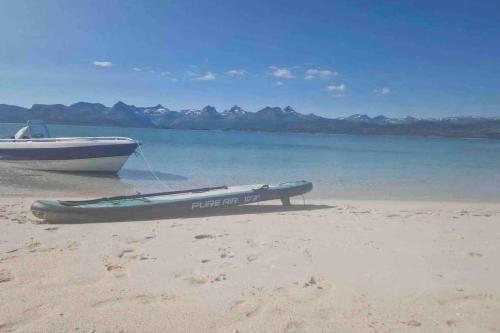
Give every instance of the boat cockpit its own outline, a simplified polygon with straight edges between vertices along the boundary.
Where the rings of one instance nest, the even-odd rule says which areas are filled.
[[[17,140],[24,139],[30,139],[34,138],[37,139],[46,138],[50,138],[50,134],[48,129],[44,122],[35,120],[31,120],[27,122],[26,126],[17,131],[17,132],[13,138]]]

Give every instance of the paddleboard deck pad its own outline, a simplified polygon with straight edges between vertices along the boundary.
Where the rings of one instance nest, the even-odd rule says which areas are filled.
[[[34,202],[31,207],[33,215],[50,223],[75,223],[101,221],[144,220],[179,217],[197,213],[201,214],[228,207],[278,199],[286,206],[290,205],[290,198],[304,194],[311,191],[313,187],[312,183],[307,181],[296,181],[271,185],[263,184],[236,186],[228,187],[224,186],[187,190],[113,197],[79,201],[41,200]]]

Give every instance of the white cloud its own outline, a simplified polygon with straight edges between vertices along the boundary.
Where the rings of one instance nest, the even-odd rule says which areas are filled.
[[[226,72],[227,75],[232,76],[243,76],[247,74],[248,72],[244,69],[234,69]]]
[[[168,71],[164,71],[160,73],[162,74],[160,75],[166,76],[171,74],[172,73]]]
[[[279,78],[291,79],[295,77],[288,68],[277,68],[270,74],[272,75]]]
[[[317,79],[321,79],[326,80],[338,75],[338,72],[329,70],[313,69],[309,69],[306,71],[306,75],[304,78],[307,80]]]
[[[171,78],[170,81],[173,82],[178,82],[178,79],[176,78]]]
[[[112,62],[108,61],[94,61],[92,62],[95,66],[104,67],[111,67],[113,65]]]
[[[210,72],[206,72],[204,75],[198,76],[192,79],[195,81],[208,81],[215,80],[215,78],[216,78],[214,74]]]
[[[329,85],[327,88],[328,91],[335,92],[345,92],[347,87],[346,86],[345,84],[341,84],[339,85]]]
[[[281,81],[278,81],[274,84],[277,86],[282,86],[285,84]]]
[[[143,70],[142,69],[137,67],[135,67],[134,66],[133,71],[139,72]]]
[[[330,85],[327,87],[327,91],[331,93],[331,97],[336,98],[341,98],[345,96],[345,92],[347,88],[345,84],[341,83],[343,84],[335,85]]]
[[[198,73],[192,71],[188,71],[187,74],[187,75],[191,77],[197,76],[200,74],[196,74]]]
[[[383,95],[387,95],[387,94],[391,93],[391,89],[387,87],[382,87],[381,89],[377,89],[373,90],[373,92],[379,94]]]

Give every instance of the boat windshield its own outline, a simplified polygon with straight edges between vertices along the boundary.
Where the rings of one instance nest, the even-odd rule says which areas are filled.
[[[40,121],[28,121],[27,126],[29,129],[29,137],[32,138],[50,138],[50,134],[47,127],[44,122]]]

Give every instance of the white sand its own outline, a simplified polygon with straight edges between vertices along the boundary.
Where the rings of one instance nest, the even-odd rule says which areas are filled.
[[[28,209],[34,198],[0,197],[0,331],[33,332],[420,332],[499,332],[500,325],[500,204],[459,203],[347,201],[315,202],[305,210],[284,211],[276,204],[237,208],[234,215],[154,221],[63,225],[36,224]]]

